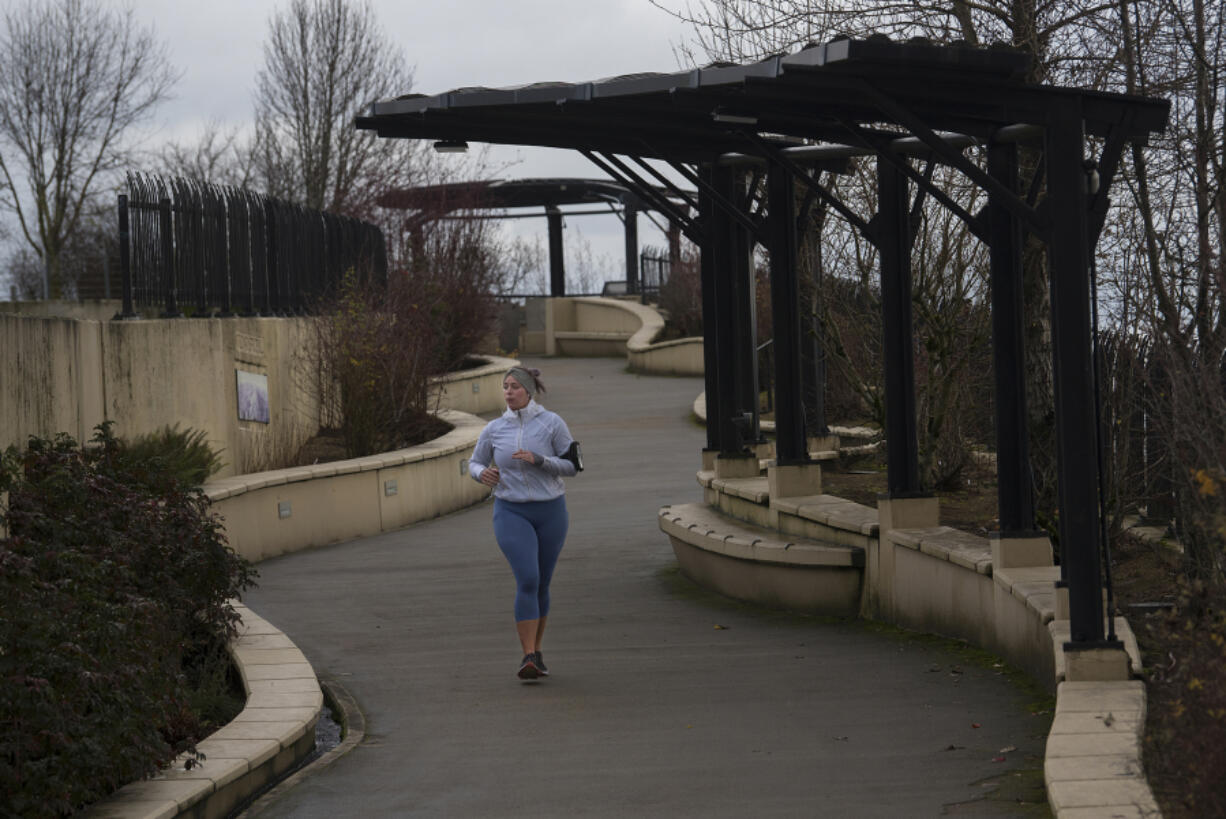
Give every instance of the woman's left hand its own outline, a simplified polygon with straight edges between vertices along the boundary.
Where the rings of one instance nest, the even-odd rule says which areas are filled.
[[[540,466],[544,461],[544,457],[527,450],[519,450],[513,453],[511,458],[529,462],[536,466]]]

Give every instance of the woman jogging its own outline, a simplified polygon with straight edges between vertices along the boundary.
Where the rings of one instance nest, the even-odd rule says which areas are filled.
[[[514,612],[519,640],[524,654],[517,674],[521,679],[530,680],[549,675],[541,655],[541,645],[550,606],[549,585],[568,530],[568,515],[565,503],[563,477],[576,475],[578,467],[573,438],[561,417],[536,403],[535,396],[545,391],[537,370],[514,367],[507,372],[502,383],[507,410],[483,429],[469,461],[469,471],[473,479],[493,488],[494,502],[493,522],[495,537],[512,570],[517,584]]]

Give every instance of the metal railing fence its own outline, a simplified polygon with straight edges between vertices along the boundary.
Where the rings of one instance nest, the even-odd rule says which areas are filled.
[[[653,300],[658,299],[661,287],[667,282],[671,271],[672,262],[667,250],[660,251],[649,247],[640,254],[640,275],[639,288],[643,303]]]
[[[360,280],[387,281],[387,258],[383,233],[377,226],[353,218],[305,208],[244,189],[175,177],[130,172],[127,176],[128,193],[119,196],[120,259],[123,303],[121,317],[136,317],[138,308],[161,308],[162,317],[305,314],[337,287],[346,271],[352,269]]]

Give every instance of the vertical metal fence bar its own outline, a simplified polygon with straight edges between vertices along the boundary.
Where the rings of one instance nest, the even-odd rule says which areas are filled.
[[[281,232],[280,227],[277,223],[278,209],[273,206],[272,200],[264,199],[263,208],[265,215],[265,224],[267,232],[265,250],[267,285],[260,311],[265,315],[271,315],[280,308],[280,291],[278,277],[278,266],[277,245]]]
[[[160,256],[164,302],[163,318],[176,318],[182,315],[178,308],[174,264],[174,244],[171,199],[164,197],[159,200]]]
[[[122,307],[118,318],[125,319],[133,318],[137,315],[133,302],[129,215],[129,198],[127,194],[119,194],[118,199],[119,251],[121,272],[122,302]]]
[[[270,228],[262,199],[256,193],[246,192],[246,206],[248,218],[248,228],[247,245],[243,250],[248,268],[247,276],[244,281],[248,291],[248,309],[250,314],[255,314],[261,307],[265,307],[268,290],[268,258],[266,249],[270,241]]]

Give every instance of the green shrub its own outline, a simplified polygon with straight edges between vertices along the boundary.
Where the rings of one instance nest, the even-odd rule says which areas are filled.
[[[151,433],[139,436],[132,440],[119,442],[118,456],[123,463],[125,472],[135,477],[147,479],[154,476],[169,476],[187,485],[200,485],[224,466],[219,452],[211,447],[203,430],[180,430],[177,424]]]
[[[193,709],[192,681],[218,672],[203,668],[227,661],[219,650],[234,634],[238,617],[230,601],[253,582],[254,570],[230,549],[202,491],[181,481],[160,459],[135,461],[104,424],[87,448],[65,434],[50,440],[32,438],[24,453],[11,447],[0,460],[0,497],[9,496],[0,518],[9,535],[0,545],[0,737],[0,792],[5,793],[4,815],[64,816],[130,782],[151,774],[183,751],[191,752],[209,727]]]

